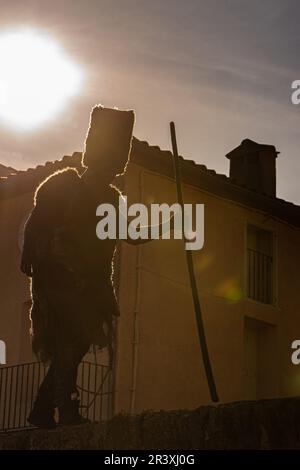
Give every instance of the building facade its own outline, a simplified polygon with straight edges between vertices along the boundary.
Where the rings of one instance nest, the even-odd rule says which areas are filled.
[[[221,175],[191,161],[180,159],[185,203],[202,203],[205,209],[205,239],[203,249],[193,252],[193,256],[209,351],[217,387],[221,402],[299,395],[300,391],[300,369],[291,362],[291,343],[300,337],[299,265],[300,261],[300,207],[276,197],[276,149],[269,145],[261,145],[247,139],[227,155],[230,163],[230,176]],[[114,411],[137,413],[147,409],[166,409],[193,408],[210,401],[201,355],[185,257],[184,242],[180,240],[154,240],[139,246],[132,246],[119,241],[118,254],[118,293],[121,315],[116,326],[116,359],[114,369]],[[16,364],[34,360],[30,349],[28,312],[30,301],[28,280],[19,272],[20,252],[24,222],[32,206],[33,192],[39,182],[54,171],[69,166],[80,168],[80,153],[75,153],[70,157],[23,172],[5,175],[0,182],[0,260],[0,338],[7,343],[7,364]],[[134,139],[131,162],[121,184],[130,204],[134,202],[171,204],[177,201],[171,153]]]

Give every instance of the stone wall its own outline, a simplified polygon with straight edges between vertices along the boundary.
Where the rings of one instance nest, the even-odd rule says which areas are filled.
[[[112,449],[116,450],[129,449],[188,449],[192,450],[213,449],[300,449],[300,397],[271,400],[264,400],[256,402],[239,402],[223,405],[201,407],[192,411],[186,410],[154,412],[150,411],[134,416],[119,414],[106,423],[57,428],[51,431],[41,430],[30,430],[0,434],[0,449]]]

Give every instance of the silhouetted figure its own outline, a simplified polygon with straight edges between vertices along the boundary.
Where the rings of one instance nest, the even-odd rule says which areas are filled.
[[[96,236],[96,207],[102,203],[111,203],[118,209],[119,193],[111,184],[116,175],[125,171],[130,152],[134,119],[134,111],[122,111],[95,106],[92,113],[83,156],[83,165],[87,168],[81,178],[75,169],[68,169],[51,175],[38,188],[35,195],[34,207],[26,224],[21,267],[22,271],[32,278],[31,289],[33,303],[31,313],[33,350],[42,361],[50,363],[48,372],[40,388],[33,409],[28,418],[29,423],[43,427],[55,427],[54,410],[58,407],[60,424],[77,424],[85,421],[79,413],[79,395],[76,389],[77,368],[91,344],[112,348],[113,316],[119,314],[111,278],[112,274],[112,262],[117,240],[99,240]]]

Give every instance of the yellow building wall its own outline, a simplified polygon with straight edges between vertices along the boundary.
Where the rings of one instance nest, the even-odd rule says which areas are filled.
[[[267,215],[184,184],[184,203],[203,203],[205,207],[205,241],[203,250],[193,252],[193,256],[211,361],[221,402],[245,399],[297,395],[300,391],[300,368],[291,364],[291,342],[300,335],[300,302],[298,296],[300,285],[297,275],[300,254],[299,245],[299,232]],[[121,316],[118,323],[118,347],[116,369],[116,411],[140,412],[144,409],[162,409],[191,408],[210,402],[200,350],[186,264],[183,242],[179,240],[156,240],[135,248],[122,241],[120,292]],[[275,247],[274,251],[277,291],[274,305],[267,305],[246,298],[246,236],[248,222],[274,232]],[[176,202],[175,185],[169,178],[151,172],[132,164],[126,178],[126,190],[129,203],[140,201],[146,203]],[[251,390],[248,355],[256,362],[250,366],[256,368],[257,391]],[[257,320],[253,325],[247,318]]]
[[[0,337],[7,344],[6,359],[7,365],[28,362],[35,360],[31,351],[29,331],[30,325],[28,315],[30,296],[30,291],[28,279],[20,272],[20,264],[22,236],[22,229],[32,207],[33,195],[29,193],[21,196],[0,201],[0,260],[1,264],[0,275]]]
[[[300,261],[299,230],[272,218],[270,214],[264,214],[184,184],[184,199],[186,203],[203,203],[205,207],[205,247],[193,255],[209,350],[217,387],[222,402],[255,398],[300,395],[300,367],[291,363],[291,342],[300,338],[300,283],[298,274]],[[139,412],[145,409],[193,408],[210,402],[201,356],[186,264],[183,242],[179,240],[156,240],[135,248],[121,242],[119,299],[122,313],[117,325],[117,348],[115,374],[115,411]],[[16,364],[36,360],[31,352],[29,337],[28,304],[30,297],[28,280],[20,271],[20,232],[32,204],[32,193],[0,202],[0,338],[7,343],[7,364]],[[246,298],[246,244],[247,222],[275,232],[276,301],[274,305],[266,305]],[[168,178],[154,173],[132,163],[125,179],[125,191],[129,197],[129,202],[159,203],[166,202],[170,204],[176,201],[175,184]],[[251,370],[256,377],[256,388],[252,384]],[[249,318],[259,322],[249,323]]]

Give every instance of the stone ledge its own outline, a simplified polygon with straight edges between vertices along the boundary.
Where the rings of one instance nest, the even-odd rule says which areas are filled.
[[[245,449],[300,449],[300,397],[290,398],[243,402],[238,402],[216,406],[203,406],[193,410],[159,411],[147,411],[137,415],[131,416],[124,414],[117,415],[108,422],[58,428],[54,430],[30,430],[0,434],[0,450],[30,450],[101,449],[105,450],[140,449],[176,449],[180,450]]]

